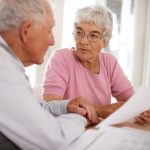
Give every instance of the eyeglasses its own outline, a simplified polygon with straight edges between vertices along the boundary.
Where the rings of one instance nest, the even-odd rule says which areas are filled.
[[[81,39],[85,37],[86,35],[87,37],[87,39],[92,42],[96,42],[100,40],[101,38],[102,40],[102,34],[96,31],[90,32],[87,34],[85,34],[84,30],[76,28],[75,29],[73,33],[75,38],[77,39]]]

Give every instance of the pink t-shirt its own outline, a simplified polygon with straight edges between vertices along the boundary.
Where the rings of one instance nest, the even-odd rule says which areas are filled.
[[[95,104],[102,104],[102,105],[111,103],[111,96],[115,97],[118,101],[130,96],[134,93],[133,86],[132,88],[131,84],[123,72],[115,57],[113,55],[106,53],[101,52],[99,55],[100,63],[100,74],[95,74],[84,68],[77,58],[73,55],[73,50],[64,48],[66,49],[61,49],[57,50],[52,58],[48,62],[45,74],[42,88],[43,88],[42,94],[51,94],[63,97],[65,99],[70,99],[81,96],[86,98],[89,101]]]

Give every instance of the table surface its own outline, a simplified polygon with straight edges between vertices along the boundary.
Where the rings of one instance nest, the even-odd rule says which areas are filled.
[[[148,124],[142,124],[130,122],[126,122],[118,124],[114,125],[111,126],[115,127],[119,127],[117,128],[125,127],[129,127],[142,130],[146,131],[150,131],[150,123]],[[92,126],[88,126],[87,129],[87,130],[90,129],[94,129],[95,125],[90,125]]]
[[[121,123],[113,126],[115,127],[119,127],[117,128],[122,127],[129,127],[142,130],[146,131],[150,131],[150,124],[141,124],[129,122],[123,122],[125,123]]]

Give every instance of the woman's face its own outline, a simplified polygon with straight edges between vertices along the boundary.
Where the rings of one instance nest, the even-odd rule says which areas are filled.
[[[103,39],[102,34],[104,29],[102,29],[94,24],[83,23],[79,23],[76,27],[73,34],[75,34],[74,35],[76,50],[75,52],[80,61],[85,62],[89,62],[96,59],[98,55],[101,50],[101,49],[105,47],[105,43]]]

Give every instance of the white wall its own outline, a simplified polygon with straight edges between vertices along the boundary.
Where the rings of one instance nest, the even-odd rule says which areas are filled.
[[[144,86],[145,85],[150,86],[150,1],[148,0],[147,0],[146,7],[146,20],[145,25],[146,23],[145,30],[145,39],[144,44],[145,42],[144,46],[145,44],[144,49],[145,49],[144,52],[144,57],[143,68],[143,72],[142,76],[143,74],[143,78],[142,82]]]
[[[134,60],[133,67],[133,76],[132,80],[135,87],[139,87],[141,85],[145,85],[150,86],[150,1],[148,0],[136,0],[135,3],[135,27],[134,38],[135,36],[134,45],[134,51],[133,62]]]

